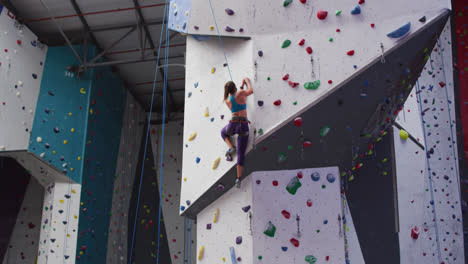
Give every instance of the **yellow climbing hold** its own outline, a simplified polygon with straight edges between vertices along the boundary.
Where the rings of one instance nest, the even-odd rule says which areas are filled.
[[[79,157],[76,159],[81,160],[81,156],[77,156]]]
[[[400,130],[400,138],[404,140],[407,140],[409,136],[408,132],[407,132],[404,130]]]
[[[79,217],[76,215],[74,215],[74,219],[77,219]]]
[[[226,260],[226,258],[224,257],[222,259],[224,263]]]
[[[56,153],[55,149],[53,152],[52,150],[53,154],[57,154]]]
[[[195,139],[197,135],[197,132],[192,133],[189,137],[188,140],[189,141],[191,141]]]
[[[219,215],[219,211],[220,211],[218,207],[215,212],[214,217],[213,223],[217,223],[217,222]]]
[[[210,26],[209,28],[212,32],[214,30],[214,26]]]
[[[214,162],[213,166],[213,170],[215,170],[218,166],[220,162],[221,158],[219,156]]]
[[[216,68],[214,66],[211,70],[211,72],[213,75],[216,71]]]
[[[70,111],[68,115],[71,116],[72,116],[72,113]]]
[[[204,246],[201,246],[198,253],[198,260],[201,260],[203,257],[204,250]]]
[[[71,192],[74,194],[76,194],[76,192],[73,188]]]
[[[69,141],[65,140],[64,139],[63,144],[68,144],[68,142]]]
[[[80,91],[81,94],[86,94],[86,92],[84,88],[81,88]]]
[[[184,179],[185,183],[187,180],[186,176]]]
[[[94,112],[92,108],[91,107],[89,111],[92,116],[93,113]]]
[[[72,127],[70,131],[73,133],[75,132],[75,129],[73,128]]]
[[[60,203],[64,203],[64,200],[59,200]]]
[[[205,118],[206,117],[209,117],[209,110],[207,106],[204,113]]]

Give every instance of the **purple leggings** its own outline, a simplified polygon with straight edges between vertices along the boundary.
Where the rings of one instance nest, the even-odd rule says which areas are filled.
[[[237,164],[243,166],[244,164],[244,158],[249,136],[249,130],[248,123],[242,122],[234,122],[230,121],[229,124],[224,127],[221,131],[221,135],[223,139],[224,140],[236,134],[238,134],[237,145]]]

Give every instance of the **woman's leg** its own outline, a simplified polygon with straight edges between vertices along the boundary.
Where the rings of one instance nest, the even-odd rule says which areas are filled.
[[[237,145],[238,149],[237,156],[237,177],[240,179],[242,175],[244,163],[246,149],[247,147],[249,135],[249,131],[248,124],[246,123],[242,123],[241,126],[240,132],[238,136]]]
[[[232,124],[230,121],[221,131],[221,135],[223,139],[230,148],[230,149],[234,149],[234,148],[231,141],[230,137],[232,132]]]

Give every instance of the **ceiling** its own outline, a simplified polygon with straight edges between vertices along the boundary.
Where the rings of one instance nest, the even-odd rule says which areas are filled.
[[[102,51],[106,51],[104,55],[107,62],[112,62],[113,66],[124,81],[128,89],[141,104],[146,111],[150,111],[152,89],[156,68],[157,50],[159,46],[164,12],[164,0],[42,0],[45,6],[38,0],[0,0],[0,2],[16,15],[18,20],[22,22],[36,34],[40,41],[50,46],[66,45],[65,39],[60,33],[59,27],[64,31],[66,35],[73,44],[83,44],[85,39],[94,44]],[[169,68],[168,85],[167,112],[178,112],[183,111],[184,101],[185,71],[185,37],[178,33],[170,31],[169,65],[175,64]],[[158,81],[156,87],[156,94],[152,112],[162,112],[162,96],[163,84],[162,79],[163,68],[158,70]],[[162,53],[159,65],[164,64]],[[50,17],[55,17],[58,27]],[[162,35],[164,48],[165,38],[166,37]],[[144,46],[144,52],[141,52],[141,46]],[[161,53],[165,52],[163,47]]]

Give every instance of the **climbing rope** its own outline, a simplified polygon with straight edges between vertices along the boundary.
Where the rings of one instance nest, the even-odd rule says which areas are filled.
[[[427,158],[426,156],[426,162],[428,170],[427,173],[428,173],[430,189],[431,199],[432,203],[431,203],[433,211],[434,219],[434,224],[436,236],[437,248],[438,257],[439,263],[442,263],[442,259],[440,246],[439,233],[439,229],[438,229],[436,208],[434,200],[434,194],[432,180],[430,165],[428,156]],[[423,113],[421,97],[420,93],[421,93],[420,87],[419,84],[419,79],[417,82],[417,90],[416,94],[418,94],[419,108],[419,109],[421,113],[421,119],[423,128],[423,132],[425,148],[426,152],[428,152],[427,140],[426,131],[424,123],[424,119],[422,113]]]
[[[132,236],[132,240],[129,259],[128,258],[128,263],[131,264],[133,255],[134,244],[139,208],[141,192],[145,163],[147,151],[149,135],[150,133],[150,127],[151,123],[152,111],[154,100],[155,91],[157,80],[160,55],[161,46],[162,42],[163,31],[165,24],[167,9],[167,4],[165,4],[164,11],[163,22],[161,27],[161,31],[158,50],[158,54],[156,64],[151,100],[150,109],[148,116],[148,120],[145,142],[145,146],[141,169],[140,178],[136,211]],[[164,103],[163,114],[163,127],[165,122],[165,110],[166,88],[167,80],[168,79],[164,78],[164,88],[163,99]],[[164,142],[164,136],[161,141]],[[159,259],[159,250],[158,252],[158,261]],[[164,0],[167,2],[169,0]],[[167,63],[167,60],[164,62]],[[158,241],[159,244],[159,238]]]

